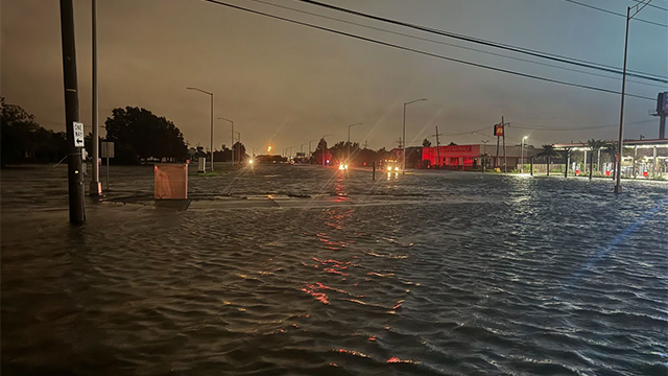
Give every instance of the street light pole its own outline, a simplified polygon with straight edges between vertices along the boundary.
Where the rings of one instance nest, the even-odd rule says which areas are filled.
[[[403,153],[402,174],[405,174],[406,158],[406,146],[407,142],[406,135],[406,106],[419,101],[427,101],[427,99],[423,98],[420,99],[418,99],[404,103],[403,120],[403,140],[402,151]]]
[[[348,125],[348,164],[351,164],[351,142],[350,138],[351,128],[357,125],[360,125],[364,123],[356,123],[354,124]]]
[[[96,4],[96,0],[92,0],[92,87],[92,161],[92,180],[90,184],[89,195],[92,196],[102,196],[102,188],[99,175],[99,162],[100,158],[99,147],[99,112],[98,99],[97,44],[97,33]]]
[[[524,159],[524,145],[527,138],[527,136],[525,136],[522,138],[521,151],[521,164],[520,173],[523,173]]]
[[[214,93],[205,91],[197,88],[191,87],[187,87],[186,90],[194,90],[209,95],[211,98],[211,137],[210,141],[211,147],[211,160],[210,164],[211,168],[211,171],[214,171]]]
[[[614,193],[622,193],[621,178],[623,155],[624,114],[625,104],[625,94],[626,80],[627,64],[628,46],[629,30],[630,20],[632,19],[653,0],[643,0],[643,1],[627,8],[625,38],[623,64],[622,87],[621,95],[620,118],[618,146],[616,162],[616,183]],[[632,16],[631,14],[632,8],[636,8]]]
[[[232,166],[234,167],[235,156],[234,155],[234,133],[235,135],[234,128],[234,121],[226,118],[220,117],[217,118],[217,119],[226,121],[231,123],[231,141],[232,145],[231,146],[231,150]]]

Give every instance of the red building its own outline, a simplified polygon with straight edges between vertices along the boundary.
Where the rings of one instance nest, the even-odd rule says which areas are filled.
[[[422,147],[422,159],[425,166],[440,166],[448,168],[472,168],[480,165],[480,145],[454,145],[450,146],[430,147]]]

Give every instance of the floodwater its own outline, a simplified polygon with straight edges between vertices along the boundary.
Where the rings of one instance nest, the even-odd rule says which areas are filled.
[[[333,169],[271,165],[213,177],[190,177],[190,192],[197,200],[185,211],[131,199],[151,196],[152,167],[112,167],[110,201],[87,203],[87,224],[77,227],[68,224],[66,169],[37,166],[2,171],[2,288],[2,375],[647,375],[667,375],[668,364],[668,184],[655,182],[626,182],[624,195],[614,196],[610,180],[539,178],[451,172],[409,172],[405,176],[381,173],[373,183],[370,171],[339,172]],[[290,205],[244,206],[245,201],[270,197]]]

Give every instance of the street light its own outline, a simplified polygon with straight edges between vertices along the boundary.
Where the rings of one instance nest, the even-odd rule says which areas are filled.
[[[522,139],[521,148],[521,164],[520,173],[523,173],[524,159],[524,146],[528,136],[524,136]]]
[[[221,117],[217,118],[217,119],[226,121],[231,123],[231,140],[232,146],[231,144],[232,152],[232,165],[233,167],[235,163],[234,150],[234,121],[226,118]]]
[[[191,87],[187,87],[186,90],[194,90],[209,95],[211,98],[211,141],[210,139],[211,145],[211,161],[210,163],[211,167],[211,171],[214,171],[214,93],[205,91],[197,88]]]
[[[352,163],[351,162],[351,149],[350,136],[351,128],[358,125],[362,125],[364,123],[356,123],[354,124],[348,125],[348,164]]]
[[[616,159],[616,183],[614,191],[616,193],[622,193],[621,178],[621,174],[623,155],[623,143],[624,121],[625,92],[627,64],[628,43],[630,19],[632,19],[653,0],[644,0],[634,5],[627,7],[624,54],[623,69],[621,96],[620,117],[618,148]],[[633,14],[631,15],[632,8],[635,8]]]
[[[482,157],[482,171],[484,174],[486,163],[486,144],[491,140],[481,140],[482,144],[483,144]]]
[[[320,140],[312,140],[308,142],[309,146],[309,153],[308,155],[310,159],[311,156],[311,143],[314,142],[319,141]]]
[[[402,144],[403,152],[403,159],[402,174],[405,174],[406,158],[406,146],[407,142],[406,137],[406,107],[411,104],[416,102],[423,101],[427,101],[427,99],[425,98],[420,98],[422,99],[418,99],[407,102],[404,103],[403,127],[403,146]]]

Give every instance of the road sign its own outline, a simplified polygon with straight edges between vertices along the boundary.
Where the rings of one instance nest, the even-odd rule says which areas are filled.
[[[84,147],[84,124],[79,122],[73,122],[74,144],[75,147]]]
[[[101,146],[100,150],[101,158],[114,158],[115,156],[115,146],[114,142],[107,141],[103,141],[102,143],[101,141]]]
[[[494,136],[503,136],[504,130],[504,125],[500,124],[496,124],[498,125],[494,125]]]

